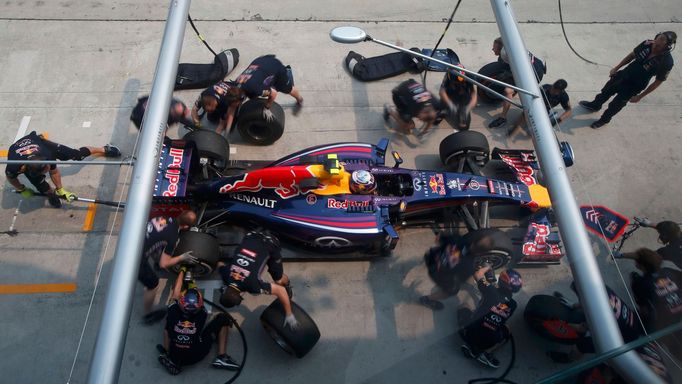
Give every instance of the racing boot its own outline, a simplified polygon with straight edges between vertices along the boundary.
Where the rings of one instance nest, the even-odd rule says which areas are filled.
[[[122,157],[121,156],[121,152],[118,147],[114,146],[110,144],[108,144],[103,147],[105,152],[105,157],[114,158]]]
[[[214,368],[218,368],[225,369],[233,371],[237,370],[242,366],[236,362],[227,354],[223,354],[216,357],[211,364]]]
[[[164,366],[168,373],[175,376],[181,373],[181,367],[173,362],[167,354],[164,353],[159,355],[158,360],[160,364]]]

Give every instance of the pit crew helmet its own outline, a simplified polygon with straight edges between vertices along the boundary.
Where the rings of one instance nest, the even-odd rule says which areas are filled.
[[[226,308],[234,307],[240,305],[243,299],[238,288],[232,285],[228,285],[223,287],[222,292],[220,299],[220,304]]]
[[[464,83],[465,80],[464,75],[465,75],[463,71],[453,68],[448,68],[447,74],[449,79],[452,80],[457,80],[458,83]],[[463,68],[463,64],[458,64],[455,66]]]
[[[509,292],[516,293],[520,291],[523,284],[521,276],[518,272],[513,269],[509,268],[500,273],[498,280],[498,287],[508,290]]]
[[[184,313],[193,314],[198,312],[203,306],[203,299],[199,291],[195,288],[191,288],[186,291],[180,298],[179,303],[180,308]]]
[[[376,188],[376,182],[374,177],[369,171],[363,170],[357,170],[352,172],[350,183],[350,189],[352,193],[363,194],[370,194],[374,192]]]

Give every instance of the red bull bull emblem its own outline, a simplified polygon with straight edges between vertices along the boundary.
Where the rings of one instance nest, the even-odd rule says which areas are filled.
[[[231,183],[227,183],[220,188],[219,193],[223,194],[237,192],[257,192],[263,189],[273,189],[275,193],[283,199],[288,199],[301,194],[301,190],[298,184],[303,180],[316,177],[309,166],[290,166],[288,167],[281,167],[267,168],[246,173],[241,178]]]

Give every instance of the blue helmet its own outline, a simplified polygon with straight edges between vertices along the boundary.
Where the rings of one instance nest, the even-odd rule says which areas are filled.
[[[194,288],[189,289],[180,297],[179,304],[180,307],[183,312],[191,314],[197,313],[203,306],[203,299],[199,291]]]
[[[503,288],[513,293],[515,293],[521,290],[523,283],[521,276],[518,272],[510,268],[500,273],[498,280],[498,287]]]

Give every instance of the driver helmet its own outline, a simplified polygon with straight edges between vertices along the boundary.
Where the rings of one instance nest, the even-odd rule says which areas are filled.
[[[230,285],[223,287],[222,293],[220,298],[220,302],[225,308],[229,308],[234,307],[240,305],[243,299],[238,288],[233,285]]]
[[[191,288],[186,291],[180,298],[179,303],[180,309],[185,313],[190,314],[194,314],[198,312],[203,306],[203,299],[199,291],[195,288]]]
[[[498,281],[498,287],[505,289],[512,293],[516,293],[520,291],[523,284],[521,276],[518,272],[513,269],[509,268],[502,272],[499,276]]]
[[[374,176],[368,171],[364,170],[358,170],[353,172],[351,178],[350,182],[350,186],[351,192],[361,194],[370,194],[374,192],[376,188],[376,184]]]
[[[456,68],[449,68],[447,72],[449,80],[457,80],[457,84],[461,84],[465,82],[464,73],[463,71],[455,69]],[[465,67],[461,64],[457,64],[456,66],[461,68]]]

